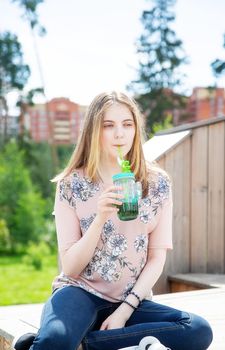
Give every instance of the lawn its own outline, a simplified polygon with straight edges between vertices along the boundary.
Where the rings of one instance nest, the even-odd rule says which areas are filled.
[[[51,293],[51,284],[54,277],[57,273],[57,258],[54,254],[43,259],[43,269],[38,271],[22,262],[22,256],[6,256],[0,257],[0,305],[26,304],[29,303],[40,303],[45,301]]]

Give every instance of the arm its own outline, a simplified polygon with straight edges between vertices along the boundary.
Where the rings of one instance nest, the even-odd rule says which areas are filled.
[[[59,249],[63,272],[68,276],[75,278],[80,274],[90,261],[94,254],[94,252],[100,238],[102,228],[109,215],[118,210],[113,204],[120,204],[122,203],[116,199],[123,197],[122,196],[114,192],[117,188],[114,186],[110,187],[100,195],[97,206],[97,214],[95,218],[86,233],[82,237],[81,234],[80,225],[75,208],[70,206],[71,193],[61,197],[59,191],[60,191],[59,186],[57,186],[55,205],[54,212],[55,210],[55,218],[58,241]]]
[[[148,258],[146,264],[137,280],[135,285],[133,289],[139,296],[141,300],[149,296],[151,290],[157,281],[161,274],[166,260],[166,255],[167,249],[172,249],[172,198],[170,193],[169,199],[164,203],[157,226],[150,234],[149,241]],[[111,329],[119,327],[123,327],[134,311],[130,306],[125,303],[122,303],[115,312],[104,321],[100,329]],[[126,299],[128,301],[133,305],[136,306],[138,305],[138,300],[133,294],[129,294]]]
[[[149,295],[151,290],[157,281],[161,274],[165,263],[166,257],[166,249],[151,249],[149,252],[149,256],[148,260],[133,289],[139,296],[141,300],[145,298]],[[125,303],[122,303],[109,318],[104,321],[101,327],[101,330],[106,329],[111,329],[119,327],[123,327],[134,311],[130,306]],[[126,300],[130,302],[132,305],[137,306],[138,302],[137,298],[133,295],[129,294]]]

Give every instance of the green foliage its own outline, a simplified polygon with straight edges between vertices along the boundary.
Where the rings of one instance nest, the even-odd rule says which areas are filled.
[[[173,118],[171,114],[168,114],[168,115],[161,123],[157,122],[153,124],[152,131],[150,134],[150,138],[152,138],[154,135],[155,134],[160,131],[172,128],[173,126],[172,120]]]
[[[46,31],[44,27],[40,25],[38,16],[37,11],[37,9],[38,5],[44,2],[44,0],[10,0],[13,2],[18,4],[24,11],[23,17],[28,21],[32,29],[36,28],[37,29],[40,36],[42,36],[46,34]]]
[[[1,33],[0,34],[0,115],[4,116],[3,123],[3,137],[0,139],[1,143],[5,143],[8,138],[8,125],[7,121],[8,115],[8,109],[7,96],[8,92],[14,89],[19,90],[23,89],[30,75],[30,69],[28,65],[24,64],[23,59],[23,54],[21,46],[16,35],[6,31]]]
[[[58,145],[57,148],[57,152],[59,160],[59,165],[61,170],[66,167],[67,164],[69,160],[74,149],[74,145]]]
[[[54,217],[51,218],[46,220],[45,223],[46,230],[45,234],[43,238],[44,241],[48,246],[52,254],[57,252],[57,238],[55,228],[55,222]]]
[[[21,45],[18,40],[17,36],[9,32],[0,33],[0,65],[1,69],[0,80],[0,96],[5,96],[10,90],[15,89],[22,90],[26,83],[30,75],[30,70],[28,65],[24,64],[23,59],[23,54],[22,50]]]
[[[28,168],[33,182],[41,193],[44,198],[49,197],[53,197],[54,191],[54,187],[50,180],[54,175],[54,167],[50,147],[48,143],[36,143],[29,138],[19,138],[18,143],[20,150],[22,150],[24,154],[24,161],[27,168]]]
[[[10,243],[13,250],[19,249],[20,246],[25,244],[29,240],[39,241],[45,233],[45,219],[46,204],[45,202],[32,183],[28,169],[24,165],[24,153],[18,149],[17,143],[13,141],[8,143],[0,154],[0,188],[2,189],[0,199],[0,210],[1,216],[7,223],[10,234]]]
[[[23,258],[23,262],[29,266],[31,266],[35,269],[37,270],[41,270],[43,267],[44,260],[46,256],[50,255],[50,250],[48,246],[45,242],[40,242],[39,244],[35,244],[31,242],[30,242],[26,251],[27,252],[25,256]]]
[[[224,74],[225,72],[225,61],[220,59],[217,59],[212,62],[211,67],[215,76],[218,77]],[[225,48],[225,33],[224,36],[223,48]]]
[[[56,150],[59,163],[59,168],[55,170],[55,165],[54,167],[51,149],[49,144],[45,142],[40,143],[36,143],[30,139],[29,134],[24,137],[19,137],[18,141],[19,149],[23,151],[25,164],[29,170],[33,183],[35,183],[38,189],[42,194],[43,197],[53,199],[55,192],[55,186],[50,181],[53,177],[65,167],[72,153],[74,146],[72,145],[60,145],[56,146]],[[50,211],[47,211],[47,215],[49,215]],[[52,205],[52,203],[49,204]]]
[[[4,219],[0,219],[0,250],[1,252],[5,252],[9,251],[11,247],[10,246],[10,236],[9,229],[8,229],[6,221]]]
[[[181,65],[187,62],[182,46],[182,41],[176,38],[175,32],[171,29],[171,25],[175,17],[170,9],[176,2],[172,0],[154,0],[155,5],[152,9],[144,11],[142,15],[142,22],[144,29],[137,44],[137,52],[139,56],[139,60],[138,79],[134,81],[130,84],[129,88],[135,92],[136,98],[143,112],[147,118],[146,124],[148,131],[152,130],[153,123],[162,122],[165,118],[169,110],[173,110],[173,108],[183,108],[183,97],[173,93],[173,89],[181,85],[183,76],[179,69]]]
[[[39,241],[40,237],[44,235],[45,231],[45,215],[46,203],[38,192],[34,192],[31,188],[28,193],[20,193],[17,203],[17,207],[15,213],[15,228],[13,237],[15,241],[19,241],[23,246],[30,240]]]

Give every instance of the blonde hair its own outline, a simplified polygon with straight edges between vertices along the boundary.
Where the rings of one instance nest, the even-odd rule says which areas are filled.
[[[148,189],[148,176],[149,169],[147,167],[142,148],[143,135],[143,124],[141,118],[140,112],[135,101],[123,93],[114,91],[109,93],[104,92],[96,96],[90,105],[85,116],[83,127],[79,136],[77,144],[73,153],[65,169],[61,173],[51,180],[54,182],[58,181],[68,176],[77,169],[82,168],[85,170],[85,174],[93,181],[99,181],[99,173],[98,173],[100,161],[100,136],[104,115],[107,109],[115,103],[119,103],[124,105],[129,109],[133,116],[135,127],[135,134],[133,144],[129,152],[125,158],[130,161],[131,169],[134,174],[137,181],[141,181],[143,190],[143,196],[147,195]]]

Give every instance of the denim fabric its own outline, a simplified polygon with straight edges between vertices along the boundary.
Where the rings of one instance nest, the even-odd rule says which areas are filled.
[[[137,345],[143,337],[151,335],[157,337],[161,343],[173,350],[203,350],[207,349],[212,340],[212,331],[207,321],[196,315],[181,311],[150,301],[144,300],[136,311],[135,310],[123,328],[108,330],[99,330],[102,323],[121,303],[113,303],[98,297],[78,287],[70,286],[66,286],[56,291],[50,298],[45,305],[43,310],[40,329],[30,350],[73,350],[77,349],[80,343],[82,342],[84,350],[117,350],[125,347]]]

